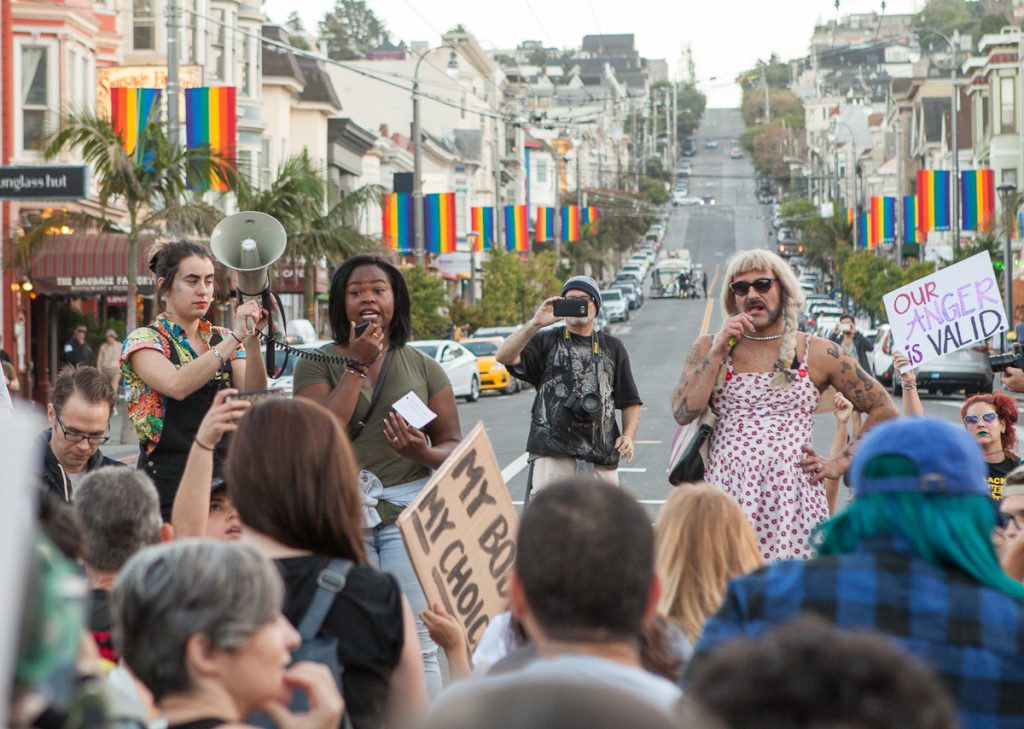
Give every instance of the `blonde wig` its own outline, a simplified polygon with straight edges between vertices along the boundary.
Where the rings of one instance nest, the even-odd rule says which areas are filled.
[[[756,271],[766,271],[775,278],[780,290],[780,304],[784,327],[781,340],[780,356],[776,362],[777,372],[771,381],[771,388],[778,390],[790,386],[795,379],[792,364],[796,351],[799,314],[805,302],[805,297],[796,276],[788,264],[775,253],[761,249],[738,252],[727,263],[721,297],[722,310],[727,319],[740,313],[730,285],[738,275]]]
[[[701,483],[681,485],[673,491],[660,511],[655,527],[656,545],[656,566],[662,581],[662,593],[658,607],[659,613],[681,629],[693,644],[697,643],[706,621],[719,609],[730,579],[744,575],[762,566],[763,561],[753,528],[737,501],[719,487]]]

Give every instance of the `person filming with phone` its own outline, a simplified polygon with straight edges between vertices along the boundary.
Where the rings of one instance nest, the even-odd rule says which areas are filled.
[[[526,451],[530,453],[532,489],[540,489],[554,481],[582,473],[591,473],[612,483],[618,484],[618,466],[620,458],[632,461],[642,404],[631,370],[628,354],[620,340],[610,334],[595,329],[595,320],[601,304],[600,292],[595,281],[588,276],[576,276],[565,282],[561,297],[545,299],[532,318],[504,341],[496,354],[497,361],[508,367],[512,374],[537,387]],[[621,431],[615,415],[615,410],[622,410]],[[563,318],[565,327],[551,327]]]
[[[872,371],[867,354],[873,351],[874,346],[864,335],[857,330],[853,315],[846,313],[841,316],[839,322],[830,339],[841,347],[844,353],[854,358],[863,370],[868,373]]]

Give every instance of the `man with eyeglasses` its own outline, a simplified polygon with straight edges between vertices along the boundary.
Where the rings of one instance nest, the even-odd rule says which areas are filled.
[[[94,367],[68,365],[60,370],[54,382],[51,401],[46,408],[51,427],[40,435],[39,442],[43,452],[43,480],[48,488],[66,502],[71,503],[77,485],[87,473],[107,465],[122,466],[126,465],[102,455],[99,447],[108,440],[111,414],[116,401],[116,396],[107,377]]]

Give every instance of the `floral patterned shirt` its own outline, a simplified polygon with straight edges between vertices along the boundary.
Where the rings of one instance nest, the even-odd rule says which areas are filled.
[[[166,411],[166,396],[147,385],[132,368],[130,358],[134,352],[145,349],[157,350],[170,360],[170,353],[166,349],[167,342],[174,347],[180,366],[185,366],[199,356],[192,347],[182,327],[168,319],[165,314],[160,314],[153,326],[160,330],[163,336],[150,327],[139,327],[128,335],[123,345],[121,357],[121,371],[128,388],[127,409],[141,443],[145,444],[147,453],[153,453],[160,439]],[[202,318],[199,322],[199,336],[209,349],[213,333],[218,333],[222,339],[231,337],[230,330],[212,325],[209,321]],[[231,360],[245,358],[245,349],[239,344],[231,356]]]

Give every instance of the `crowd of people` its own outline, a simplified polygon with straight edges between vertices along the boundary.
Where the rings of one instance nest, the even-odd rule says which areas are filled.
[[[213,260],[205,247],[181,240],[156,247],[150,261],[162,305],[156,321],[127,334],[112,374],[110,353],[60,370],[46,411],[50,427],[38,436],[38,525],[21,614],[8,724],[29,727],[216,729],[227,725],[299,729],[591,727],[938,729],[1024,726],[1024,474],[1015,447],[1016,400],[1001,392],[966,399],[960,427],[924,417],[911,366],[894,353],[904,390],[903,413],[863,368],[866,343],[850,319],[831,341],[797,331],[802,292],[786,262],[765,250],[738,253],[725,268],[722,329],[694,341],[670,406],[682,426],[713,414],[703,481],[681,484],[669,494],[652,526],[650,513],[618,483],[618,464],[632,459],[643,406],[624,341],[593,327],[602,299],[593,279],[575,275],[500,347],[496,359],[536,389],[529,436],[530,486],[503,589],[507,604],[472,642],[449,604],[429,603],[397,522],[464,438],[450,382],[439,365],[411,346],[411,296],[400,271],[381,257],[353,256],[335,272],[328,296],[332,341],[295,366],[294,399],[270,395],[259,337],[272,313],[251,302],[236,307],[232,328],[215,327],[205,318],[214,296]],[[121,377],[140,450],[134,469],[103,455]],[[835,436],[829,453],[815,453],[810,436],[825,392],[835,416]],[[436,417],[415,429],[391,405],[412,392]],[[1024,391],[1024,373],[1011,368],[1003,383]],[[563,322],[554,312],[560,299],[580,308]],[[853,493],[849,505],[836,498],[843,480]]]

